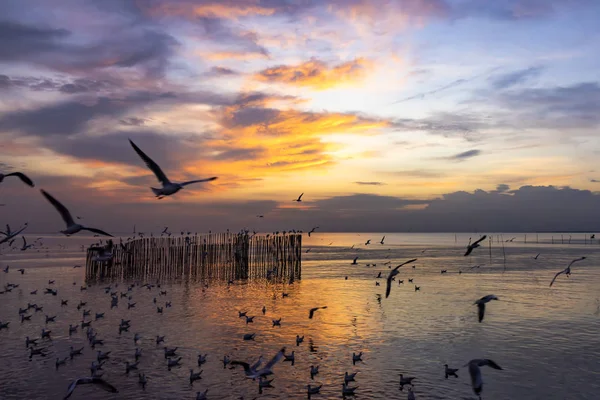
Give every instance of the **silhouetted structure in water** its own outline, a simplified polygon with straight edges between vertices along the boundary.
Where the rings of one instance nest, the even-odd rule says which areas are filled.
[[[93,246],[87,249],[86,268],[86,281],[102,280],[159,279],[193,279],[197,280],[212,279],[233,280],[258,278],[279,279],[291,282],[301,278],[302,234],[249,235],[248,232],[234,233],[227,232],[175,237],[154,237],[138,238],[116,245],[111,241],[104,247]]]

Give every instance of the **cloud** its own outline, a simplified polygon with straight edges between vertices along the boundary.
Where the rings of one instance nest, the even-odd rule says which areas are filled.
[[[254,78],[259,81],[271,83],[281,83],[298,86],[304,86],[319,90],[324,90],[345,84],[354,83],[361,81],[372,67],[372,63],[366,59],[360,58],[356,59],[329,67],[326,63],[317,59],[313,59],[304,63],[297,65],[281,65],[265,69],[255,74]]]
[[[240,73],[232,69],[224,67],[215,66],[210,69],[210,70],[207,74],[207,75],[212,76],[232,76],[237,75]]]
[[[142,126],[145,124],[146,120],[147,119],[135,117],[130,117],[119,120],[119,124],[126,126]]]
[[[446,159],[460,161],[474,157],[475,157],[481,154],[481,150],[475,149],[471,150],[470,150],[463,152],[457,154],[449,157]]]
[[[596,128],[600,122],[600,85],[596,82],[585,82],[567,86],[561,86],[546,88],[527,88],[500,93],[492,100],[495,105],[514,112],[516,120],[527,123],[532,127],[542,127],[550,129],[581,128]]]
[[[74,39],[76,34],[68,29],[36,26],[17,21],[0,21],[0,62],[25,62],[63,72],[89,73],[91,69],[120,68],[140,67],[147,75],[162,76],[174,49],[179,44],[173,37],[157,29],[144,28],[133,25],[128,29],[124,26],[120,29],[106,31],[104,35],[83,44]]]
[[[531,67],[524,69],[504,74],[497,76],[491,78],[492,86],[496,89],[504,89],[527,82],[527,81],[540,75],[543,70],[543,67]]]
[[[368,182],[362,181],[356,181],[355,184],[365,186],[378,186],[385,185],[385,183],[377,181],[366,181]]]
[[[590,179],[590,182],[595,183],[600,183],[600,180],[594,179]]]

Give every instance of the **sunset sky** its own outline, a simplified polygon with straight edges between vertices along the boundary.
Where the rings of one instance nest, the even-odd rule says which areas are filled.
[[[593,229],[593,215],[600,217],[600,35],[600,2],[591,0],[89,0],[5,0],[0,3],[0,172],[20,170],[37,182],[34,190],[8,178],[0,186],[0,215],[15,226],[28,220],[39,232],[64,229],[58,215],[36,190],[44,187],[75,213],[106,230],[125,231],[134,223],[151,230],[170,224],[173,229],[306,229],[319,224],[326,230],[476,230]],[[188,187],[171,198],[156,200],[148,187],[159,184],[127,142],[128,137],[157,162],[174,181],[217,175],[218,181]],[[468,220],[476,203],[478,221]],[[304,203],[290,201],[304,191]]]

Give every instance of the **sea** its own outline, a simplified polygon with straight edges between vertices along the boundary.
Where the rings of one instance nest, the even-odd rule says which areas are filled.
[[[85,249],[100,238],[26,233],[28,243],[38,242],[35,248],[21,251],[22,238],[15,240],[14,249],[1,245],[0,268],[10,267],[0,274],[0,323],[9,322],[8,329],[0,329],[0,399],[63,399],[72,380],[88,376],[98,350],[111,353],[101,377],[118,389],[113,395],[92,384],[77,387],[70,399],[193,399],[208,388],[207,399],[307,399],[307,385],[323,387],[312,399],[340,399],[345,372],[358,374],[348,386],[357,387],[354,399],[408,399],[410,385],[400,386],[400,374],[414,378],[412,390],[416,399],[479,399],[473,392],[466,363],[473,359],[493,359],[503,370],[482,367],[483,383],[482,400],[555,399],[600,399],[600,242],[586,233],[492,233],[468,256],[463,256],[470,238],[479,238],[479,233],[332,233],[318,232],[303,237],[302,278],[294,283],[263,281],[165,281],[150,289],[142,286],[146,281],[85,283]],[[258,381],[246,378],[243,368],[222,364],[224,356],[252,364],[261,356],[268,360],[284,347],[287,355],[294,352],[295,362],[281,361],[274,368],[272,387],[260,390]],[[92,312],[86,319],[104,343],[92,350],[83,328],[69,336],[69,325],[81,324],[84,309]],[[385,298],[386,278],[393,266],[414,258],[418,260],[399,269],[389,296]],[[476,300],[491,293],[499,298],[487,304],[484,321],[478,322]],[[24,337],[37,338],[47,355],[30,357]],[[168,370],[163,347],[176,348],[182,365]],[[70,346],[84,348],[83,354],[56,369],[54,360],[68,357]],[[44,307],[42,311],[28,310],[31,320],[20,323],[19,310],[29,303]],[[125,374],[125,361],[133,362],[136,347],[143,350],[138,369]],[[579,256],[587,258],[572,265],[570,277],[561,274],[550,288],[554,275]],[[114,309],[106,289],[127,294]],[[457,378],[444,376],[444,364],[459,369]],[[129,332],[118,333],[121,319],[131,320]],[[202,372],[202,379],[189,384],[190,370]],[[138,372],[147,375],[145,391],[138,382]],[[51,329],[51,339],[39,339],[42,329]],[[251,324],[239,316],[240,311],[255,317]],[[314,318],[308,318],[311,307],[328,307],[315,312]],[[319,366],[319,373],[311,379],[310,366]],[[242,340],[246,333],[256,333],[254,341]],[[206,355],[206,363],[198,366],[198,354]],[[362,361],[353,362],[353,353],[362,353]],[[57,295],[44,294],[45,288],[57,289]],[[8,283],[20,285],[9,292],[4,291]],[[156,335],[165,336],[164,343],[156,344]],[[45,323],[46,316],[56,316],[55,322]],[[104,313],[104,317],[95,321],[95,313]],[[281,318],[281,326],[274,326],[272,321]],[[157,313],[169,301],[172,306]],[[133,343],[136,332],[142,340]],[[305,340],[297,344],[297,334]],[[88,304],[78,310],[80,301]]]

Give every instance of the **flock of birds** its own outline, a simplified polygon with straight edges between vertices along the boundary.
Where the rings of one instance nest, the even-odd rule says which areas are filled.
[[[259,392],[272,386],[270,376],[274,374],[274,367],[281,361],[295,363],[295,350],[288,354],[283,346],[264,366],[262,356],[253,363],[246,361],[232,360],[226,354],[222,360],[224,368],[242,366],[246,378],[258,380]],[[170,181],[161,168],[134,143],[129,140],[133,149],[153,173],[161,184],[161,188],[150,188],[158,199],[175,194],[187,185],[215,180],[215,177],[178,183]],[[64,399],[69,398],[79,386],[90,385],[116,394],[117,388],[102,378],[102,367],[112,352],[97,350],[96,359],[90,367],[90,376],[74,379],[69,386]],[[95,234],[112,237],[110,234],[100,229],[81,225],[61,202],[42,189],[41,193],[60,215],[67,227],[59,232],[68,236],[86,230]],[[87,304],[81,300],[77,306],[78,310],[83,309],[81,324],[69,325],[69,336],[75,334],[80,326],[82,331],[86,327],[86,335],[92,349],[103,345],[103,340],[98,337],[98,332],[92,327],[92,323],[104,318],[104,313],[96,313],[94,321],[91,320],[91,310],[85,308]],[[159,296],[166,295],[166,291],[161,290],[159,283],[153,284],[130,284],[125,292],[117,293],[118,284],[104,288],[111,299],[111,310],[118,306],[119,298],[128,298],[127,309],[134,308],[133,295],[134,290],[158,290]],[[498,370],[503,370],[497,363],[489,359],[474,359],[463,365],[468,368],[473,391],[480,399],[483,388],[481,368],[485,366]],[[48,356],[46,350],[38,341],[51,340],[52,331],[45,328],[40,332],[40,338],[25,337],[25,344],[29,351],[29,358]],[[133,361],[125,363],[125,372],[138,371],[143,350],[137,346],[141,336],[137,333],[133,337]],[[181,366],[182,357],[177,354],[177,347],[172,348],[164,347],[165,367],[169,370]],[[416,258],[404,262],[390,269],[386,282],[385,298],[390,297],[392,284],[402,267],[415,262]],[[483,322],[487,303],[493,300],[499,300],[497,296],[490,294],[475,301],[479,322]],[[342,397],[353,396],[358,387],[349,386],[355,379],[356,373],[346,373],[342,385]],[[5,232],[1,232],[0,244],[11,243],[28,227],[26,223],[22,228],[12,232],[8,224]],[[29,310],[42,311],[44,307],[29,302],[25,308],[19,308],[18,316],[22,324],[32,319]],[[83,353],[84,348],[75,349],[71,347],[69,355],[63,358],[57,357],[55,363],[56,369]],[[399,383],[401,388],[408,385],[408,399],[412,400],[416,398],[412,382],[416,377],[408,377],[401,374]],[[16,177],[29,186],[34,187],[33,181],[20,171],[7,174],[0,174],[0,182],[9,177]],[[470,256],[488,236],[484,235],[474,242],[469,241],[464,256]],[[551,287],[562,273],[569,278],[573,263],[586,259],[581,257],[572,261],[567,267],[556,274],[550,284]],[[306,388],[308,397],[319,395],[322,385],[307,384]],[[119,334],[130,331],[131,321],[122,319],[119,325]],[[458,368],[452,368],[444,364],[446,379],[451,376],[458,378]],[[202,370],[196,373],[192,367],[189,377],[190,384],[202,379]],[[171,302],[165,302],[163,306],[158,306],[156,296],[153,300],[157,313],[162,314],[165,308],[171,308]],[[326,310],[328,306],[319,306],[308,310],[308,318],[312,320],[318,310]],[[145,390],[148,380],[145,374],[138,372],[139,385]],[[10,293],[13,289],[18,288],[19,284],[7,283],[0,294]],[[243,311],[238,311],[238,318],[245,318],[246,324],[252,323],[254,318]],[[363,352],[352,354],[352,365],[362,361]],[[196,400],[208,399],[208,389],[196,393]],[[319,372],[319,366],[311,365],[310,376],[313,380]],[[22,252],[34,246],[23,237]],[[207,356],[199,354],[197,366],[201,367],[207,360]],[[47,287],[44,293],[54,296],[58,295],[57,289]],[[0,321],[0,331],[10,328],[10,321]],[[45,315],[45,324],[53,323],[58,316]],[[156,346],[165,341],[164,336],[156,335]],[[305,337],[296,335],[296,346],[300,346]],[[255,334],[245,334],[243,340],[254,340]],[[68,307],[69,300],[61,298],[61,307]],[[273,327],[281,325],[281,318],[272,320]],[[316,232],[317,226],[308,231],[308,236]],[[294,202],[302,202],[303,193]],[[385,242],[385,236],[379,242],[382,246]],[[56,282],[49,280],[48,286],[52,286]],[[265,315],[267,307],[263,307],[261,312]],[[358,264],[356,256],[351,264]],[[25,274],[25,269],[19,269],[20,274]],[[29,294],[35,297],[37,289]],[[364,245],[371,245],[370,238]],[[9,273],[8,265],[3,271]],[[162,234],[169,233],[166,227]],[[415,285],[415,292],[421,288]],[[281,297],[288,297],[285,292]],[[88,288],[81,286],[82,291]]]

